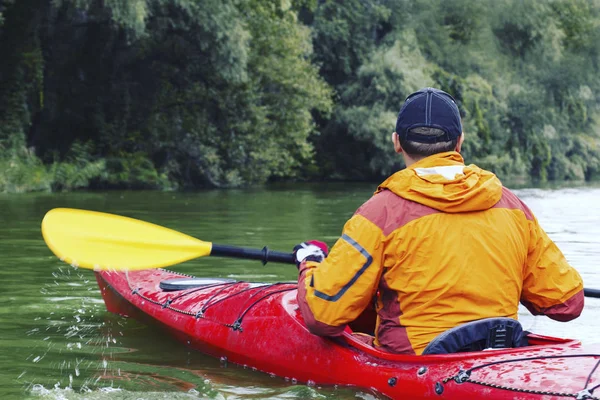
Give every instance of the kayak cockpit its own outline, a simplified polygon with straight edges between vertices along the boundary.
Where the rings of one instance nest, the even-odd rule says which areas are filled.
[[[425,359],[432,361],[460,359],[464,359],[472,355],[482,356],[525,352],[529,350],[539,350],[546,348],[559,346],[561,348],[569,347],[574,348],[578,348],[582,345],[578,340],[559,338],[529,333],[526,336],[529,345],[523,347],[507,348],[497,349],[473,352],[465,352],[446,354],[415,355],[397,354],[386,352],[366,343],[361,336],[347,329],[340,338],[345,344],[355,348],[360,351],[377,358],[392,361],[422,361]]]
[[[373,308],[367,308],[357,319],[350,323],[344,333],[338,338],[334,339],[369,355],[381,359],[392,361],[421,361],[425,358],[432,361],[441,360],[463,359],[470,356],[483,357],[487,355],[493,355],[526,352],[532,350],[539,350],[557,346],[563,349],[567,347],[578,348],[582,345],[578,340],[559,338],[523,332],[523,342],[514,347],[497,348],[492,351],[464,351],[446,354],[410,355],[389,353],[373,346],[364,338],[375,334],[376,312]],[[282,298],[282,305],[298,322],[302,320],[297,304],[295,291],[285,294]]]
[[[501,317],[495,318],[486,318],[465,323],[444,331],[436,337],[427,345],[422,354],[424,355],[437,354],[446,354],[459,352],[480,351],[487,349],[499,349],[520,347],[524,347],[528,345],[527,338],[519,321],[511,318]]]

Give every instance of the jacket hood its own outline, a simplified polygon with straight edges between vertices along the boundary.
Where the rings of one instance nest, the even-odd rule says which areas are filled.
[[[465,166],[464,161],[459,153],[453,151],[433,155],[425,158],[400,171],[393,174],[380,185],[375,193],[385,190],[389,190],[401,197],[444,212],[454,213],[485,210],[494,206],[500,199],[502,195],[502,185],[499,179],[492,173],[473,165]]]

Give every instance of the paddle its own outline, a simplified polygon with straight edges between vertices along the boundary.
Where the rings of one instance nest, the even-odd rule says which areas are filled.
[[[293,264],[295,259],[291,253],[275,252],[266,249],[253,249],[221,245],[205,242],[177,231],[147,222],[131,218],[99,212],[65,208],[57,208],[48,212],[42,222],[42,234],[47,245],[58,258],[74,266],[97,270],[136,270],[166,267],[199,257],[209,256],[222,256],[275,262]]]
[[[106,213],[66,208],[57,208],[48,212],[42,222],[42,234],[48,246],[61,260],[78,267],[99,270],[136,270],[158,268],[170,266],[192,259],[207,256],[218,256],[260,260],[265,264],[267,261],[294,264],[294,256],[290,253],[276,252],[266,249],[255,249],[222,245],[205,242],[174,230],[136,219]],[[600,298],[600,290],[586,288],[583,293],[587,297]]]

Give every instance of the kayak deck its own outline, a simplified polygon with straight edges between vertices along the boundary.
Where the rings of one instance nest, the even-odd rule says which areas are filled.
[[[600,354],[595,354],[592,349],[584,349],[578,341],[529,334],[529,347],[478,352],[420,356],[386,353],[366,344],[354,335],[351,331],[373,333],[375,312],[369,309],[338,338],[324,338],[313,335],[305,327],[297,305],[295,283],[261,284],[237,281],[227,281],[179,290],[162,290],[162,281],[192,277],[161,269],[130,272],[97,272],[96,276],[108,311],[158,323],[180,341],[199,351],[290,380],[323,385],[346,385],[372,389],[392,398],[430,398],[460,399],[479,397],[506,399],[596,398],[593,394],[596,385],[600,385],[600,371],[595,370],[600,362]]]

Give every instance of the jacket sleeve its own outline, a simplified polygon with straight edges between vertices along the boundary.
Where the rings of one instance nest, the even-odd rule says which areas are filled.
[[[543,314],[557,321],[568,321],[576,318],[581,314],[584,303],[583,283],[579,274],[567,261],[563,254],[540,226],[535,218],[529,221],[530,227],[530,239],[529,250],[524,271],[524,279],[521,297],[521,302],[532,314],[537,315]]]
[[[383,254],[383,234],[379,228],[363,216],[355,214],[345,225],[341,237],[332,248],[328,256],[322,263],[310,262],[301,263],[298,285],[298,303],[307,327],[312,333],[323,336],[335,336],[342,333],[347,323],[356,319],[369,304],[376,292],[381,274],[381,266]]]

